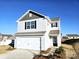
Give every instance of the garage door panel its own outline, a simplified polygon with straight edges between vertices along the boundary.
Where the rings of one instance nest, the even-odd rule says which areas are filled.
[[[16,39],[17,41],[16,40],[17,46],[17,48],[29,49],[38,50],[40,49],[40,38],[20,38]]]
[[[36,38],[34,39],[32,39],[31,42],[32,46],[31,47],[37,50],[41,49],[40,48],[40,39],[38,38],[39,39]]]

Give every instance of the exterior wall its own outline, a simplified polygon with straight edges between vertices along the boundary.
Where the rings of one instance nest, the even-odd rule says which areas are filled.
[[[17,25],[17,32],[22,32],[23,31],[24,33],[25,21],[20,21],[22,22],[18,22]]]
[[[42,31],[46,31],[46,21],[48,21],[42,18],[38,18],[40,19],[35,19],[23,21],[18,22],[17,31],[18,32],[35,32]],[[36,20],[36,29],[26,29],[25,31],[25,22],[32,21],[33,21]]]
[[[58,21],[52,21],[53,23],[56,22],[58,23],[58,27],[51,27],[51,26],[50,22],[47,26],[47,34],[49,34],[49,31],[52,30],[59,30],[59,34],[54,35],[56,34],[52,34],[53,36],[51,37],[56,36],[57,36],[57,40],[58,46],[57,47],[61,46],[61,29],[60,24],[60,20]],[[53,46],[53,42],[52,38],[48,38],[50,41],[50,46]]]
[[[41,47],[42,49],[40,50],[45,50],[45,36],[41,36]]]
[[[59,34],[57,38],[58,40],[58,47],[61,46],[61,34]]]
[[[52,46],[51,41],[51,40],[48,34],[46,32],[45,39],[45,50],[51,47]]]
[[[52,45],[53,47],[53,42],[49,36],[50,28],[51,25],[47,20],[46,24],[46,28],[45,39],[45,50],[51,47]]]

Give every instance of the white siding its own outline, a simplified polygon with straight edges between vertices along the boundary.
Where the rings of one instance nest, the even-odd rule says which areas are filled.
[[[54,27],[50,28],[50,30],[59,30],[59,28],[57,27]]]
[[[25,31],[25,21],[18,22],[17,30],[18,28],[17,32],[35,32],[42,31],[46,31],[46,22],[48,21],[42,18],[40,18],[38,19],[26,20],[26,23],[28,21],[32,21],[36,20],[36,29],[26,29]]]
[[[61,46],[61,35],[60,33],[57,37],[58,42],[58,46]]]
[[[42,36],[41,39],[41,46],[42,50],[45,50],[45,36]]]
[[[48,30],[45,34],[45,50],[51,47],[52,46],[50,37],[49,36],[49,32]]]
[[[17,32],[21,32],[24,31],[25,23],[24,21],[20,21],[22,22],[18,22],[17,25]]]

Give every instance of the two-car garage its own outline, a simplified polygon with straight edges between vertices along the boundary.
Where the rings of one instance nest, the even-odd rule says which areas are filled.
[[[28,38],[24,37],[16,37],[15,42],[15,48],[30,49],[36,50],[40,50],[40,37],[26,37]]]

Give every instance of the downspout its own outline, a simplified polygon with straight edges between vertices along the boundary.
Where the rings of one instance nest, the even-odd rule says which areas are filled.
[[[41,51],[42,50],[41,43],[41,36],[40,39],[40,57],[41,55]]]

